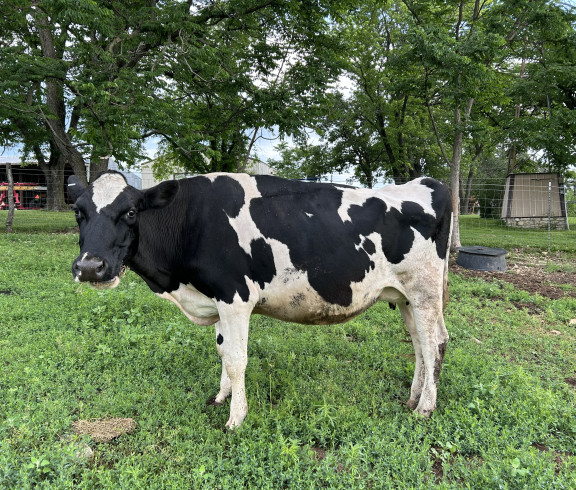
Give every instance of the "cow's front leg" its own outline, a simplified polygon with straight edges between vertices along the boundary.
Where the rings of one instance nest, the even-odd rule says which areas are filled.
[[[240,308],[239,312],[228,305],[220,313],[220,320],[218,328],[217,344],[223,367],[220,390],[216,402],[223,401],[231,390],[230,417],[225,427],[232,429],[240,425],[247,415],[247,404],[245,388],[245,373],[247,362],[247,348],[250,312],[244,311],[248,308]]]
[[[224,340],[223,334],[221,332],[220,321],[215,324],[216,338],[217,349],[218,353],[222,360],[222,369],[220,383],[220,387],[219,392],[214,400],[214,404],[221,405],[231,393],[231,381],[227,373],[226,366],[222,357],[223,353],[221,346]]]

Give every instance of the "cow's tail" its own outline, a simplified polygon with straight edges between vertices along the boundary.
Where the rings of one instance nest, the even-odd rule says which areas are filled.
[[[443,283],[443,310],[444,310],[449,300],[448,275],[450,255],[451,244],[451,240],[453,228],[453,223],[454,217],[453,212],[450,212],[449,217],[450,223],[449,227],[449,231],[446,246],[446,253],[444,266]]]

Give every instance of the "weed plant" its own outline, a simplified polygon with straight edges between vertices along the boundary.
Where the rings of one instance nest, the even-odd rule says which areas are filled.
[[[77,252],[77,234],[21,231],[11,235],[0,235],[0,397],[0,488],[381,488],[576,488],[576,391],[566,380],[576,378],[575,327],[569,321],[576,317],[576,299],[551,300],[494,280],[466,279],[453,274],[446,320],[451,337],[440,381],[437,411],[427,420],[406,409],[414,363],[413,350],[398,312],[381,303],[345,325],[301,326],[262,317],[253,317],[246,380],[250,413],[242,426],[234,432],[223,431],[230,406],[214,407],[205,403],[218,392],[220,367],[212,328],[192,325],[173,305],[158,298],[130,271],[114,291],[99,291],[73,283],[69,267]],[[72,434],[74,420],[129,416],[137,422],[137,429],[106,444]],[[80,444],[88,444],[94,452],[93,459],[79,455]]]

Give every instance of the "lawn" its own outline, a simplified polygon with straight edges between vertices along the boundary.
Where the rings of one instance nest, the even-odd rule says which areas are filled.
[[[213,329],[191,325],[175,307],[152,294],[138,277],[129,272],[114,291],[97,291],[72,282],[69,265],[77,253],[77,235],[69,231],[75,225],[69,214],[36,213],[18,216],[14,235],[0,234],[0,364],[0,488],[322,488],[576,488],[576,324],[576,301],[572,284],[563,282],[573,274],[576,255],[558,251],[546,256],[548,234],[533,233],[528,256],[522,239],[504,239],[495,226],[483,232],[496,235],[490,243],[477,243],[481,236],[463,232],[462,243],[511,247],[510,267],[535,267],[566,295],[555,299],[516,287],[498,276],[470,277],[454,269],[450,276],[451,299],[445,314],[451,338],[440,380],[438,410],[427,420],[406,409],[414,362],[412,349],[399,314],[382,303],[347,324],[317,327],[289,324],[263,317],[253,317],[247,374],[248,418],[236,432],[223,431],[229,408],[205,404],[218,391],[220,370]],[[105,443],[76,432],[77,422],[114,418],[132,419],[135,428]],[[51,226],[38,218],[50,217]]]
[[[460,223],[461,241],[463,246],[476,245],[509,249],[520,249],[527,252],[531,250],[547,250],[550,243],[550,251],[567,251],[576,252],[576,217],[568,218],[570,230],[564,231],[553,230],[549,234],[547,229],[521,229],[505,227],[502,220],[481,218],[477,215],[460,215]]]

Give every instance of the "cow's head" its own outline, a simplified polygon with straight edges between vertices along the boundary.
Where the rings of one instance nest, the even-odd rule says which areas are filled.
[[[100,288],[112,288],[118,285],[121,271],[126,260],[134,251],[138,234],[139,215],[149,209],[157,209],[165,206],[171,202],[178,189],[178,183],[174,181],[167,181],[145,191],[140,191],[128,184],[124,176],[118,172],[110,171],[102,174],[86,188],[74,175],[68,179],[69,193],[75,202],[73,207],[80,232],[79,245],[81,254],[73,261],[72,270],[75,280],[79,282],[89,282],[92,286]]]

